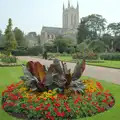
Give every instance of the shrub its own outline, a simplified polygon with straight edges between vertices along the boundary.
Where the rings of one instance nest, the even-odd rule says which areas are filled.
[[[27,52],[28,50],[28,55],[34,56],[38,56],[41,52],[42,54],[42,47],[40,46],[34,46],[36,47],[28,48]]]
[[[17,56],[27,56],[28,55],[28,51],[26,50],[17,50],[19,49],[15,50],[12,52],[12,55]]]
[[[120,53],[102,53],[101,55],[100,53],[100,58],[103,60],[120,60]]]
[[[1,62],[6,63],[16,63],[17,62],[17,58],[14,56],[4,56],[1,58]]]
[[[73,59],[83,59],[84,58],[90,60],[94,60],[98,59],[98,55],[92,52],[87,52],[89,53],[77,53],[72,55]]]

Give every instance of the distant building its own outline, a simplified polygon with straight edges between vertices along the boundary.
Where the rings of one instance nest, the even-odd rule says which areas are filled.
[[[39,42],[39,39],[36,33],[37,32],[30,32],[26,35],[25,39],[26,37],[27,46],[30,48],[36,46],[38,46]]]
[[[77,2],[77,6],[75,9],[74,7],[70,5],[70,1],[68,1],[68,8],[65,8],[63,3],[63,9],[62,22],[63,26],[62,24],[62,28],[55,27],[51,27],[43,26],[41,32],[41,44],[43,44],[51,40],[53,40],[57,37],[55,36],[61,36],[73,39],[76,43],[76,36],[77,30],[79,23],[79,6]]]

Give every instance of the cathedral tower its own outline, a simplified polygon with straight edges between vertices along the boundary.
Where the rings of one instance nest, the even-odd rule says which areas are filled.
[[[75,9],[74,7],[70,5],[70,1],[68,0],[68,6],[66,9],[63,3],[63,28],[70,29],[76,29],[78,27],[79,23],[79,5],[77,1],[77,6]]]

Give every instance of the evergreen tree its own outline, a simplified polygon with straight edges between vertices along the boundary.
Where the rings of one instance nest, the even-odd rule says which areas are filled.
[[[15,38],[17,42],[17,45],[20,46],[24,46],[25,40],[24,34],[20,29],[16,27],[13,32],[14,32]]]
[[[17,44],[14,33],[13,34],[12,27],[12,20],[13,19],[9,18],[7,27],[5,31],[6,44],[5,45],[6,55],[10,56],[9,55],[11,54],[12,50],[14,50],[16,48]]]

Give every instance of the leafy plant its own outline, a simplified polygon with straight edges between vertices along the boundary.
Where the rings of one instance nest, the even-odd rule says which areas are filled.
[[[1,57],[1,62],[6,63],[16,63],[17,62],[17,58],[14,56],[5,56],[7,55]]]
[[[57,59],[56,58],[53,62],[53,64],[49,65],[51,66],[47,68],[43,65],[38,62],[29,61],[27,64],[27,66],[23,66],[24,72],[24,76],[20,78],[23,80],[24,80],[29,89],[32,88],[32,90],[37,90],[42,91],[51,89],[60,88],[57,90],[61,90],[59,91],[64,92],[65,87],[66,88],[70,88],[74,91],[83,92],[84,88],[83,82],[79,80],[85,68],[85,60],[84,60],[80,63],[78,62],[75,67],[73,74],[70,73],[70,70],[67,69],[67,67],[66,63],[61,62]]]

